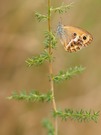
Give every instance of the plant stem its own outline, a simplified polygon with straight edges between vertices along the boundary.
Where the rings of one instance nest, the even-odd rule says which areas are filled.
[[[53,74],[52,61],[49,61],[49,68],[50,80],[50,84],[51,90],[53,97],[53,98],[52,102],[54,111],[57,111],[56,103],[54,95],[54,83],[52,77]],[[49,33],[51,30],[51,13],[50,12],[51,0],[48,0],[48,27]],[[55,135],[58,135],[58,125],[57,118],[55,118]],[[52,51],[51,44],[49,44],[49,54],[52,55]]]

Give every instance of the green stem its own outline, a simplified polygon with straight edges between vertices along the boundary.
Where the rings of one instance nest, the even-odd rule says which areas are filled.
[[[54,83],[52,78],[53,72],[52,61],[49,61],[49,66],[50,80],[50,84],[51,90],[53,97],[52,104],[54,111],[56,111],[57,113],[56,101],[55,102],[54,91]],[[51,0],[48,0],[48,27],[49,33],[51,30],[51,11],[50,13]],[[55,118],[55,135],[58,135],[58,125],[57,118]],[[52,51],[51,44],[49,44],[49,54],[52,55]]]

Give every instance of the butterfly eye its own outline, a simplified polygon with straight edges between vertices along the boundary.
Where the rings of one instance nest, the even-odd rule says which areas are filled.
[[[78,34],[74,33],[72,34],[75,36]]]
[[[88,38],[85,36],[83,36],[83,40],[86,40]]]

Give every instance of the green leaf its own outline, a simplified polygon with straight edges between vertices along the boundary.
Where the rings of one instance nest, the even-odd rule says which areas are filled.
[[[47,31],[45,33],[45,41],[44,42],[45,48],[49,48],[49,45],[52,49],[56,48],[57,41],[55,36],[53,32],[49,31],[51,32]]]
[[[42,121],[42,125],[47,129],[47,135],[54,135],[54,127],[51,122],[47,119],[45,119]]]
[[[29,58],[25,61],[29,67],[34,66],[32,65],[37,65],[35,66],[43,64],[44,62],[48,60],[49,61],[50,61],[54,58],[52,58],[52,55],[51,55],[45,50],[45,51],[40,54],[40,55],[32,57],[33,58]]]
[[[85,121],[83,122],[87,121],[86,122],[92,121],[97,122],[99,115],[99,110],[98,112],[94,112],[93,110],[93,112],[89,111],[85,111],[81,109],[80,111],[75,111],[71,109],[66,109],[63,111],[59,110],[55,111],[53,111],[53,116],[55,117],[59,117],[63,120],[65,120],[65,121],[69,119],[73,120],[77,120],[77,121],[82,122]]]
[[[73,3],[68,4],[62,3],[62,5],[58,7],[54,8],[50,7],[52,8],[49,10],[60,13],[61,14],[62,13],[66,13],[68,9],[70,9],[72,7]]]
[[[49,18],[48,17],[47,15],[43,15],[37,12],[36,11],[35,16],[39,22],[41,21],[45,21]]]
[[[50,93],[52,92],[45,93],[47,94],[42,94],[37,91],[33,90],[35,91],[32,91],[28,93],[25,92],[27,91],[21,91],[20,93],[16,92],[13,92],[13,94],[7,98],[10,99],[11,100],[12,99],[19,100],[23,101],[22,100],[28,101],[32,101],[37,102],[35,101],[47,102],[51,101],[53,98],[52,94]]]
[[[54,82],[59,83],[57,82],[61,82],[65,80],[69,79],[75,75],[76,75],[82,72],[85,68],[81,66],[76,66],[76,67],[68,69],[67,71],[60,71],[57,75],[53,76],[53,78]]]

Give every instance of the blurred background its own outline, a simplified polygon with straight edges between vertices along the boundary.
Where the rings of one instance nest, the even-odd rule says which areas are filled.
[[[33,89],[37,89],[41,92],[45,92],[49,89],[48,74],[48,66],[46,63],[39,67],[34,67],[28,68],[25,63],[26,59],[42,52],[44,47],[43,44],[44,36],[44,32],[47,28],[46,22],[38,23],[34,16],[35,11],[38,11],[44,14],[46,12],[47,4],[47,0],[36,0],[38,1],[30,0],[4,0],[0,2],[0,135],[43,135],[47,134],[41,125],[41,120],[47,116],[51,117],[50,116],[49,112],[51,108],[51,104],[45,103],[34,103],[20,102],[12,100],[10,101],[6,99],[14,90],[18,91],[23,90],[29,91]],[[66,81],[61,84],[55,86],[55,92],[57,104],[58,108],[73,108],[78,110],[82,108],[85,110],[93,110],[97,111],[101,110],[101,52],[101,29],[101,0],[71,0],[55,0],[51,3],[55,6],[59,6],[63,2],[69,3],[74,2],[73,7],[65,14],[63,16],[54,14],[52,19],[52,28],[55,32],[58,23],[61,16],[62,20],[63,25],[71,25],[81,27],[92,33],[94,39],[92,43],[86,48],[82,50],[77,53],[71,53],[65,52],[62,46],[59,41],[55,54],[54,55],[56,58],[53,69],[55,74],[61,69],[65,70],[70,67],[73,67],[77,65],[83,65],[87,69],[81,74],[68,81]],[[80,123],[72,121],[62,122],[64,121],[59,120],[59,131],[61,135],[101,135],[101,118],[100,116],[97,125],[93,122],[80,124]]]

